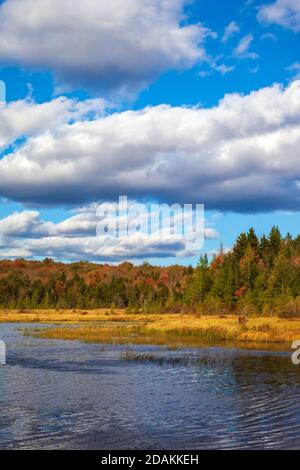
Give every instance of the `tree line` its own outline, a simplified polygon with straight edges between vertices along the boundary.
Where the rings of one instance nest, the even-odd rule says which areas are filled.
[[[289,234],[282,236],[278,228],[274,226],[267,236],[258,237],[253,228],[239,235],[232,249],[226,252],[222,250],[211,259],[206,255],[202,255],[196,268],[179,266],[162,267],[152,266],[147,263],[137,266],[126,262],[117,266],[101,265],[83,262],[68,264],[57,263],[50,259],[39,262],[19,259],[12,261],[4,260],[0,262],[0,308],[25,309],[76,308],[80,309],[101,308],[125,308],[129,311],[138,312],[179,312],[192,311],[210,314],[240,313],[246,315],[277,315],[289,317],[300,316],[300,235],[294,238]]]

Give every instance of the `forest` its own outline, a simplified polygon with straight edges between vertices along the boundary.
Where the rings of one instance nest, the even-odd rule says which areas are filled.
[[[64,309],[123,308],[132,313],[179,313],[230,314],[235,313],[251,316],[259,315],[289,317],[300,317],[300,235],[294,238],[289,234],[283,236],[277,227],[273,227],[269,234],[258,237],[252,227],[247,233],[240,233],[231,250],[227,251],[222,250],[210,259],[207,255],[202,255],[196,268],[177,265],[166,267],[153,266],[147,263],[137,266],[127,262],[114,266],[106,264],[99,265],[86,262],[63,264],[48,258],[42,261],[33,261],[21,259],[0,261],[0,307],[7,309]]]

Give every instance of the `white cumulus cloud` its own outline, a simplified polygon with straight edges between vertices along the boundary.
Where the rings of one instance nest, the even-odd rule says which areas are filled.
[[[296,32],[300,32],[300,0],[277,0],[270,4],[263,5],[259,10],[258,16],[258,20],[265,23],[273,24],[277,24],[295,31]]]
[[[73,121],[79,121],[86,118],[91,115],[101,116],[106,108],[105,102],[101,99],[95,99],[87,100],[83,102],[62,97],[59,97],[49,102],[38,104],[29,99],[6,103],[0,101],[0,150],[11,144],[16,140],[41,133],[46,129],[49,131],[54,130],[66,123]]]
[[[0,5],[0,62],[33,68],[53,71],[57,80],[72,87],[87,86],[93,89],[116,90],[129,93],[140,88],[166,70],[191,66],[205,58],[206,54],[203,45],[204,37],[212,32],[199,24],[183,24],[186,0],[88,0],[8,0]]]
[[[94,203],[76,210],[74,214],[59,223],[44,221],[38,211],[28,211],[16,212],[0,220],[0,258],[15,257],[37,258],[52,257],[59,260],[76,261],[81,260],[115,262],[132,259],[138,260],[145,259],[195,256],[199,251],[196,245],[191,248],[187,238],[180,239],[172,238],[168,232],[163,231],[159,234],[138,232],[121,238],[109,237],[98,233],[97,228],[99,221],[99,205]],[[204,235],[206,239],[213,239],[218,237],[218,233],[211,226],[204,229]],[[108,222],[110,218],[105,218],[104,223]]]
[[[34,205],[79,204],[96,201],[111,200],[125,194],[130,198],[153,197],[163,201],[186,203],[204,203],[208,209],[229,210],[240,212],[253,212],[279,209],[300,210],[300,81],[295,81],[285,88],[277,85],[259,90],[244,96],[237,94],[228,95],[214,108],[200,108],[174,107],[163,105],[135,111],[118,112],[70,122],[65,120],[62,113],[59,121],[51,120],[50,128],[40,130],[0,159],[0,196]],[[66,110],[66,119],[70,113]]]

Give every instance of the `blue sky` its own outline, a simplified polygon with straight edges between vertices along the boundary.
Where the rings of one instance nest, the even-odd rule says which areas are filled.
[[[161,264],[174,263],[195,264],[200,253],[190,257],[164,246],[151,248],[143,243],[138,248],[111,247],[102,256],[94,254],[90,237],[93,229],[91,205],[115,199],[123,193],[136,200],[152,199],[169,202],[205,203],[208,234],[203,251],[214,252],[222,244],[229,249],[239,232],[253,226],[260,235],[276,224],[284,232],[298,233],[300,164],[299,146],[300,122],[299,99],[300,81],[300,0],[255,1],[181,0],[124,0],[79,2],[77,8],[72,8],[72,2],[40,0],[8,0],[0,3],[0,77],[7,85],[6,105],[1,107],[0,162],[0,219],[0,256],[38,258],[50,255],[61,260],[88,259],[99,261],[146,260]],[[86,226],[86,232],[77,229],[81,225]]]

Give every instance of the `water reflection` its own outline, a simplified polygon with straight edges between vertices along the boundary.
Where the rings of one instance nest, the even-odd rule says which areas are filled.
[[[158,362],[123,361],[121,357],[126,348],[122,346],[105,347],[75,342],[50,341],[24,337],[15,325],[0,325],[0,338],[6,341],[8,347],[7,366],[0,368],[0,448],[25,448],[168,449],[241,448],[300,448],[300,368],[291,364],[290,353],[246,351],[217,348],[171,351],[166,351],[153,347],[132,346],[133,350],[142,353],[152,351],[166,360]],[[189,365],[171,360],[175,357],[187,357],[198,359]]]

